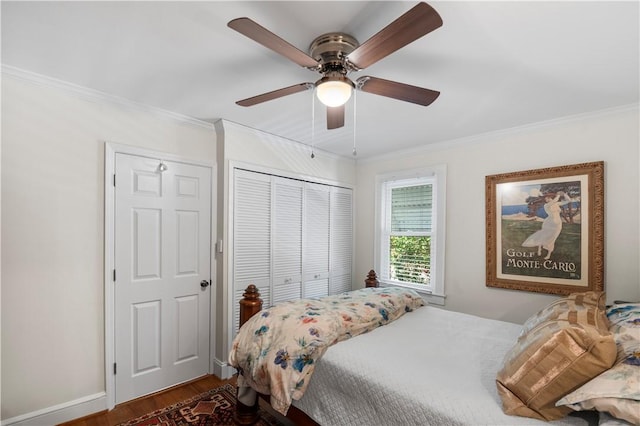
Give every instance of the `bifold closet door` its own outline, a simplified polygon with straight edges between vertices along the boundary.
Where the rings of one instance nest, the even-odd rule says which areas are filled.
[[[274,304],[288,300],[301,298],[302,264],[302,228],[303,188],[304,182],[286,178],[272,177],[272,213],[274,219],[272,223],[273,265],[273,286],[272,303]]]
[[[235,170],[234,177],[233,212],[233,309],[233,336],[237,332],[239,323],[239,302],[247,286],[252,283],[257,286],[265,307],[269,307],[271,303],[271,221],[272,200],[271,181],[271,176],[242,170]]]
[[[326,185],[307,183],[305,185],[303,251],[303,276],[302,297],[307,298],[325,296],[329,294],[329,275],[330,203],[331,187]]]
[[[352,231],[352,189],[314,183],[246,170],[234,169],[233,208],[233,279],[232,335],[238,330],[239,318],[238,304],[247,286],[252,283],[258,287],[265,308],[280,302],[293,299],[319,297],[351,290],[353,236]]]
[[[338,187],[332,187],[331,197],[330,228],[330,267],[329,294],[337,294],[346,291],[350,291],[352,286],[352,261],[353,239],[353,220],[352,197],[352,190]]]

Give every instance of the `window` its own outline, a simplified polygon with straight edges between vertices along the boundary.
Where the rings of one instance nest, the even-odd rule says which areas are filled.
[[[377,210],[378,224],[376,236],[376,266],[381,282],[386,285],[396,285],[410,287],[427,294],[427,298],[431,303],[444,304],[444,201],[446,166],[438,166],[433,168],[407,171],[377,176]]]

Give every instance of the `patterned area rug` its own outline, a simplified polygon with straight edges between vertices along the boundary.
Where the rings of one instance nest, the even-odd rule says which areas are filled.
[[[233,416],[235,408],[235,398],[236,388],[232,384],[227,384],[181,402],[152,412],[120,424],[117,426],[202,426],[233,425]],[[255,425],[260,426],[279,426],[283,425],[273,416],[261,408],[259,409],[260,419]]]

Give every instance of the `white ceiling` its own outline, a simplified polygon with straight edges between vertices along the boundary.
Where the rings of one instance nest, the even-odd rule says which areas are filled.
[[[222,118],[308,144],[312,141],[312,91],[300,93],[250,107],[236,106],[235,101],[294,84],[317,81],[319,74],[306,70],[225,26],[233,18],[247,16],[305,52],[314,38],[326,32],[341,31],[355,36],[361,43],[411,8],[417,2],[340,2],[277,2],[263,1],[185,2],[125,1],[17,2],[1,1],[2,64],[34,72],[127,99],[206,121]],[[369,75],[441,91],[440,97],[428,108],[362,92],[358,92],[355,132],[359,159],[411,148],[639,102],[640,14],[638,1],[498,1],[429,1],[442,17],[444,26],[350,77]],[[324,111],[317,102],[313,141],[318,148],[350,157],[354,136],[352,103],[348,105],[345,128],[326,131]]]

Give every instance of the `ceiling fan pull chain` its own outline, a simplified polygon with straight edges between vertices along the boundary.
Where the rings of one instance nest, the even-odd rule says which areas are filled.
[[[311,94],[311,158],[313,159],[315,158],[315,154],[314,150],[315,140],[314,141],[315,135],[315,94],[316,88],[314,87]]]
[[[357,91],[354,91],[353,96],[353,147],[352,154],[354,157],[357,155],[356,146],[356,130],[357,128],[356,123],[357,95]]]

